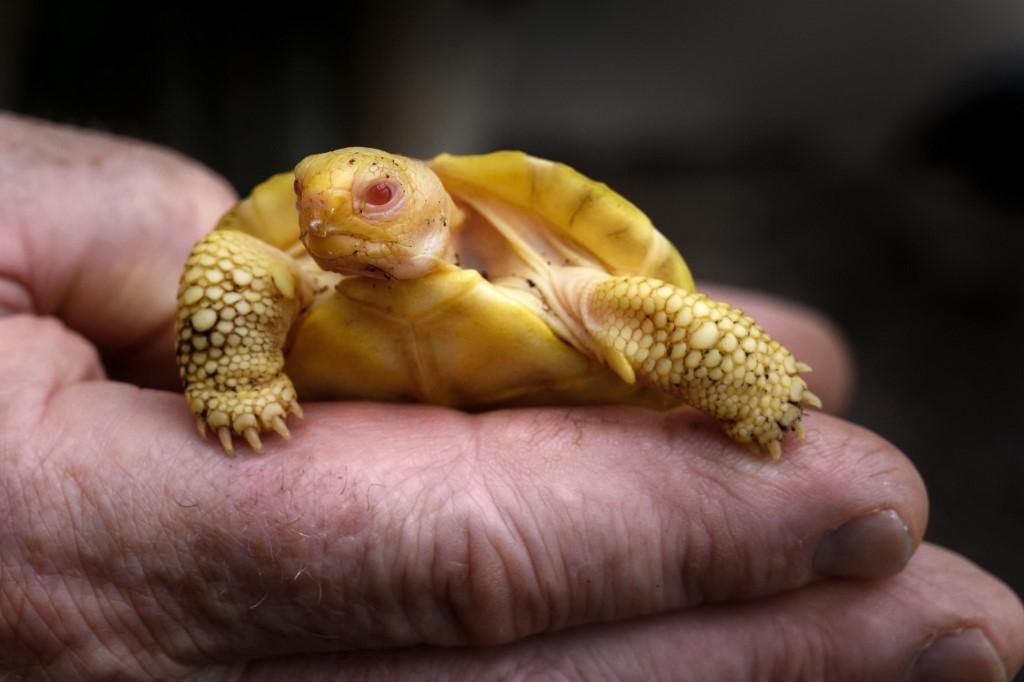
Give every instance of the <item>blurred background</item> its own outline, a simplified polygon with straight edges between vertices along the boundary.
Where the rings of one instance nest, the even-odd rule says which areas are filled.
[[[845,332],[856,357],[859,381],[846,417],[889,438],[914,460],[929,486],[932,508],[928,538],[965,554],[1024,594],[1024,460],[1017,420],[1024,420],[1024,238],[1024,3],[1019,0],[906,0],[630,3],[450,1],[427,3],[297,3],[259,12],[155,3],[0,0],[0,108],[150,140],[198,158],[230,179],[240,193],[311,152],[350,145],[377,146],[411,155],[517,148],[560,160],[608,183],[639,205],[679,245],[695,273],[706,280],[758,288],[819,308]]]

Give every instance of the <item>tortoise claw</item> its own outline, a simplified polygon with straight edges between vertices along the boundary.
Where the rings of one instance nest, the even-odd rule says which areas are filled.
[[[291,433],[286,422],[290,413],[302,418],[302,410],[297,404],[295,394],[287,377],[282,375],[279,381],[287,383],[282,387],[270,386],[263,396],[257,396],[241,404],[236,395],[206,391],[201,398],[193,397],[189,404],[196,417],[196,428],[204,438],[209,431],[213,433],[226,454],[235,455],[233,438],[244,439],[255,454],[264,452],[263,437],[272,432],[287,440],[291,438]],[[213,409],[208,408],[210,403],[214,405]]]
[[[812,407],[821,409],[822,403],[819,397],[808,389],[804,389],[801,400]]]
[[[217,433],[221,446],[228,455],[234,455],[234,452],[231,433],[228,428],[222,426],[217,429]]]
[[[284,420],[279,416],[275,416],[270,421],[270,427],[277,433],[286,439],[290,439],[291,435]]]
[[[244,429],[243,434],[244,437],[253,450],[258,453],[262,453],[262,444],[256,429],[252,427]]]

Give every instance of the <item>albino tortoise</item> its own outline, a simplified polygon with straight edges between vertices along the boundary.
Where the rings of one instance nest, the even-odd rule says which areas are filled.
[[[803,436],[801,404],[821,405],[799,374],[809,370],[741,311],[697,292],[685,261],[640,210],[607,187],[564,165],[509,151],[476,156],[440,155],[427,163],[367,148],[349,148],[307,157],[292,172],[271,177],[225,215],[213,231],[196,244],[186,264],[178,295],[177,359],[188,403],[202,435],[211,427],[229,454],[234,433],[261,451],[260,431],[272,430],[288,438],[287,414],[302,415],[297,400],[362,399],[429,402],[471,409],[540,404],[629,403],[664,407],[684,401],[714,417],[734,440],[762,447],[776,459],[786,430]]]

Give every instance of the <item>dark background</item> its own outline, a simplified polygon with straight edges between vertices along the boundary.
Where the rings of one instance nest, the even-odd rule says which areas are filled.
[[[699,277],[771,291],[820,308],[846,332],[859,366],[857,392],[845,416],[891,439],[916,462],[929,487],[932,505],[929,539],[961,551],[1024,593],[1024,463],[1018,419],[1024,419],[1024,325],[1021,320],[1024,192],[1024,3],[1019,0],[699,1],[668,3],[438,2],[276,3],[271,10],[146,8],[147,3],[40,2],[0,0],[0,108],[155,141],[194,156],[229,178],[240,192],[312,152],[350,145],[376,146],[411,155],[517,148],[566,162],[610,184],[643,208],[678,245]]]

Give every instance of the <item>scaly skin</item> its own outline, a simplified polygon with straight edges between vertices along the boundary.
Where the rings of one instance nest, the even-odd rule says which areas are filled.
[[[233,453],[232,434],[243,436],[255,450],[261,451],[260,430],[273,430],[289,438],[284,419],[288,412],[301,416],[293,384],[283,372],[283,347],[295,316],[309,300],[309,287],[285,254],[246,234],[232,230],[216,230],[196,244],[186,264],[179,288],[176,330],[178,367],[190,409],[196,417],[199,430],[205,438],[207,426],[214,430],[226,452]]]
[[[745,314],[727,304],[648,277],[596,277],[582,292],[582,320],[609,365],[629,383],[636,379],[663,390],[720,421],[726,434],[742,443],[755,443],[766,448],[774,460],[781,455],[780,440],[789,429],[803,437],[801,402],[819,408],[821,403],[798,374],[810,370]]]

